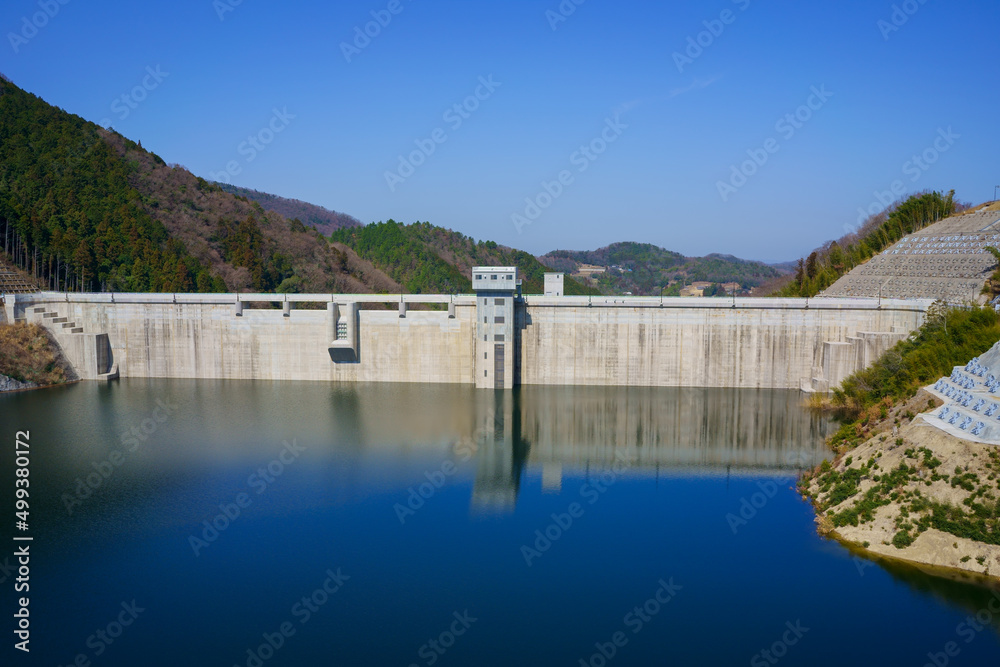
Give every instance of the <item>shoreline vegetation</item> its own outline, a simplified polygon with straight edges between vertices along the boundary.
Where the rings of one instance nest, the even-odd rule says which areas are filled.
[[[835,456],[801,477],[797,488],[815,509],[818,532],[871,559],[906,562],[932,574],[995,587],[1000,581],[1000,447],[957,438],[929,424],[924,415],[943,403],[922,388],[991,348],[1000,338],[1000,315],[988,308],[948,309],[935,305],[922,329],[887,352],[874,365],[847,378],[830,399],[811,398],[810,407],[836,411],[842,425],[827,441]]]
[[[0,325],[0,393],[34,389],[77,381],[77,377],[63,356],[58,345],[44,328],[37,324],[16,323]]]

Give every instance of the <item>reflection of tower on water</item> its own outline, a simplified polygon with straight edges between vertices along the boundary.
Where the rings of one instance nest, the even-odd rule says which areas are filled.
[[[474,510],[482,512],[511,512],[515,506],[530,446],[522,437],[520,389],[505,391],[480,391],[476,401],[477,423],[477,468],[471,504]]]

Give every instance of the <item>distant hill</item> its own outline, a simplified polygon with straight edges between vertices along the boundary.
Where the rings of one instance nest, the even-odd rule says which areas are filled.
[[[745,289],[759,286],[788,272],[788,270],[759,262],[740,259],[730,255],[712,254],[702,257],[689,257],[651,244],[628,242],[622,242],[592,251],[574,251],[556,250],[538,258],[541,263],[553,270],[563,271],[587,281],[603,293],[612,294],[657,295],[663,287],[663,295],[677,295],[683,285],[701,281],[720,284],[735,282]]]
[[[768,265],[772,267],[785,274],[791,273],[795,271],[797,265],[797,261],[793,260],[789,261],[768,263]]]
[[[342,244],[370,262],[413,293],[471,293],[471,268],[476,265],[517,266],[523,283],[522,289],[525,294],[542,294],[544,289],[544,274],[548,269],[529,253],[499,245],[491,241],[477,241],[460,233],[423,222],[403,224],[390,220],[357,228],[347,228],[336,231],[331,238],[336,244]],[[572,279],[566,279],[564,289],[566,294],[596,294],[597,292]]]
[[[275,212],[291,220],[297,219],[307,226],[316,229],[325,236],[329,236],[333,231],[346,227],[354,227],[361,226],[361,222],[352,216],[327,209],[323,207],[295,199],[286,198],[275,195],[224,183],[216,183],[223,191],[257,202],[266,210]]]

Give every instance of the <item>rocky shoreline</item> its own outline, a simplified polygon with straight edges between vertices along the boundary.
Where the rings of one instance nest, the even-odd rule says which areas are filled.
[[[0,393],[20,391],[39,388],[39,385],[33,382],[22,382],[9,377],[5,375],[0,375]]]

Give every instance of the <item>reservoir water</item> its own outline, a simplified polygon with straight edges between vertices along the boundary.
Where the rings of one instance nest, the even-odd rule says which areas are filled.
[[[833,425],[801,408],[799,392],[701,389],[539,388],[497,392],[452,386],[145,380],[122,380],[0,396],[2,435],[12,452],[17,431],[30,431],[30,528],[22,534],[8,520],[0,558],[4,623],[3,665],[267,665],[567,665],[1000,665],[1000,599],[987,589],[932,577],[911,568],[867,561],[815,533],[812,510],[793,490],[797,474],[830,456],[822,441]],[[13,635],[14,534],[30,536],[30,656],[13,649]],[[0,463],[5,508],[13,508],[14,456]]]

